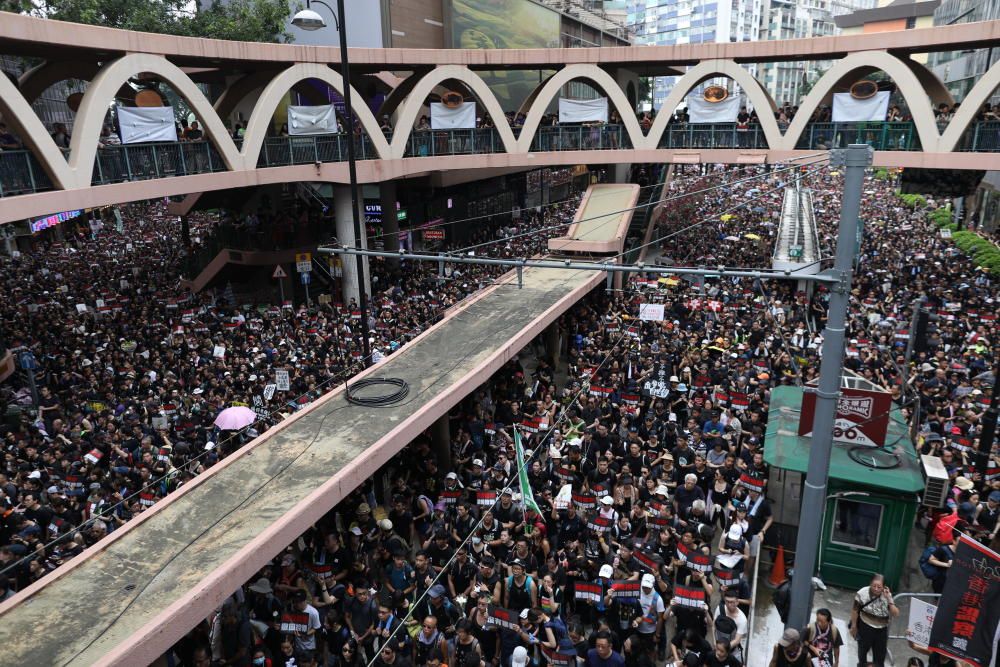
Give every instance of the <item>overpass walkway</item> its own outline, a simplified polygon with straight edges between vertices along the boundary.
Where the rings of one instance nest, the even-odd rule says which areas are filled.
[[[524,269],[522,290],[513,276],[454,307],[444,319],[364,375],[399,377],[410,384],[410,395],[401,403],[381,410],[348,404],[341,388],[267,432],[63,567],[0,606],[0,665],[142,665],[151,663],[275,555],[438,418],[480,384],[605,277],[601,271]],[[59,633],[39,632],[39,628],[59,628]]]

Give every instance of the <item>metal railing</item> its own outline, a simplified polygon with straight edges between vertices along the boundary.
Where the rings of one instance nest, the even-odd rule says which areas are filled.
[[[97,151],[92,181],[96,185],[226,171],[225,162],[213,144],[207,141],[104,146]],[[918,151],[922,148],[913,122],[867,122],[863,123],[809,123],[795,145],[800,150],[820,150],[844,147],[853,143],[866,143],[881,151]],[[768,149],[766,137],[758,124],[741,127],[733,123],[720,124],[669,124],[659,142],[659,149]],[[257,162],[259,168],[346,161],[348,135],[331,135],[272,137],[264,141]],[[404,157],[425,157],[501,153],[506,150],[495,128],[453,130],[415,130],[407,139]],[[535,152],[632,149],[631,140],[623,125],[540,126],[532,139],[531,150]],[[0,151],[0,197],[50,190],[53,184],[39,161],[29,150]],[[972,123],[960,138],[954,150],[962,152],[1000,152],[1000,121]],[[358,160],[379,159],[378,153],[367,135],[353,136]]]

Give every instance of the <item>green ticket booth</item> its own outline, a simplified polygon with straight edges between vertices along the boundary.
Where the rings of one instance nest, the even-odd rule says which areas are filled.
[[[804,391],[801,387],[778,387],[772,390],[764,453],[765,460],[772,468],[767,495],[780,509],[775,509],[775,520],[782,535],[782,543],[790,542],[794,549],[794,536],[801,521],[822,521],[819,573],[825,583],[850,588],[859,588],[867,584],[873,572],[881,572],[890,586],[896,588],[907,563],[911,530],[925,485],[920,462],[901,412],[893,406],[887,425],[884,448],[834,441],[826,502],[822,508],[801,507],[801,490],[808,468],[812,437],[799,435]],[[809,420],[811,432],[811,410],[804,413]],[[843,423],[838,409],[838,426]]]

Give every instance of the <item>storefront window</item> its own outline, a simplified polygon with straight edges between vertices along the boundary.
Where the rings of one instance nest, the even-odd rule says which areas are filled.
[[[882,517],[884,507],[880,504],[843,498],[837,498],[836,503],[836,508],[831,537],[831,543],[857,548],[877,551]]]

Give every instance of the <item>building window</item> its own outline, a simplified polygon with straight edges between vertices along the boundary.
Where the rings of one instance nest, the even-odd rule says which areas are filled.
[[[914,29],[916,26],[916,17],[911,16],[906,18],[905,29],[909,30],[910,29]]]
[[[835,515],[831,532],[831,543],[845,546],[856,549],[876,551],[878,548],[881,524],[884,507],[879,504],[844,498],[837,498]]]

